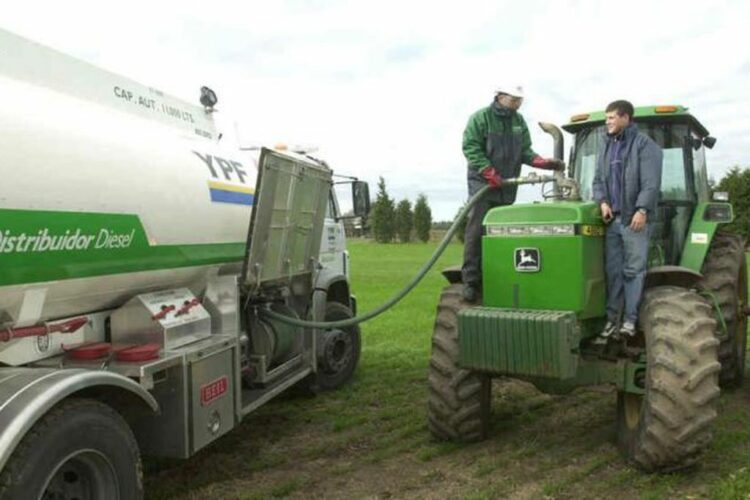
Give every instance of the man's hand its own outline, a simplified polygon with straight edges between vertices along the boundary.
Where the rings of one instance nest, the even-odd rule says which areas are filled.
[[[600,205],[601,212],[602,214],[602,218],[605,223],[609,223],[613,218],[613,214],[610,205],[606,202],[602,202]]]
[[[541,156],[537,156],[532,159],[531,166],[537,168],[548,170],[564,170],[566,164],[561,160],[550,158],[542,158]]]
[[[629,228],[635,232],[638,232],[642,230],[646,224],[647,220],[647,214],[640,211],[636,211],[631,220],[631,224],[630,224]]]
[[[500,175],[493,166],[488,166],[482,170],[481,175],[485,178],[492,189],[496,189],[502,187],[502,179]]]

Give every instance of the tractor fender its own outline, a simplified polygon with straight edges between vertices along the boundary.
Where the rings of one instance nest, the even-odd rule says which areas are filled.
[[[703,277],[701,273],[687,267],[670,265],[652,267],[648,270],[646,275],[644,289],[651,288],[657,286],[678,286],[684,288],[694,288]]]
[[[96,395],[105,400],[109,397],[120,397],[128,401],[135,400],[139,402],[139,409],[159,413],[159,406],[156,400],[148,391],[132,380],[116,373],[100,370],[41,368],[0,368],[0,469],[1,471],[25,435],[35,424],[41,418],[58,403],[67,397],[80,395],[97,399]]]
[[[323,321],[325,314],[325,310],[326,302],[332,301],[341,303],[354,311],[354,301],[350,294],[350,287],[346,276],[333,270],[323,269],[317,276],[313,293],[312,302],[312,316],[314,321]]]

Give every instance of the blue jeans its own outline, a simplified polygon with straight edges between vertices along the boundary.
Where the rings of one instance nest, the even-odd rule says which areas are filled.
[[[641,231],[636,232],[623,225],[619,215],[607,226],[605,245],[605,268],[607,280],[607,315],[609,320],[616,324],[624,305],[624,321],[636,324],[647,267],[649,243],[650,224],[646,225]]]

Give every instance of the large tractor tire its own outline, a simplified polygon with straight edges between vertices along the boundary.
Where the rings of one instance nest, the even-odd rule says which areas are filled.
[[[128,425],[118,413],[108,406],[93,400],[83,399],[71,399],[61,403],[38,422],[23,439],[7,463],[0,477],[0,500],[40,499],[70,499],[87,500],[110,499],[143,499],[142,467],[137,443]]]
[[[486,375],[462,368],[457,365],[459,354],[457,317],[460,310],[469,305],[462,301],[462,284],[453,284],[444,288],[438,305],[432,341],[432,353],[430,362],[428,379],[429,385],[428,426],[433,436],[439,439],[466,442],[480,441],[486,437],[489,423],[490,413],[491,379]]]
[[[720,341],[718,357],[722,367],[720,374],[720,383],[722,387],[737,387],[741,385],[744,378],[747,343],[747,266],[745,258],[744,239],[738,235],[727,233],[717,233],[712,242],[702,269],[703,278],[701,282],[702,288],[712,294],[726,326],[725,332],[721,322],[717,322],[717,337]]]
[[[715,323],[713,311],[706,301],[694,292],[675,286],[662,286],[646,290],[641,308],[640,324],[645,336],[647,358],[644,395],[620,392],[618,396],[617,425],[618,443],[627,458],[646,471],[672,471],[693,465],[712,441],[712,424],[717,415],[716,405],[719,394],[718,377],[720,366],[717,360],[717,348],[720,342],[714,337]]]

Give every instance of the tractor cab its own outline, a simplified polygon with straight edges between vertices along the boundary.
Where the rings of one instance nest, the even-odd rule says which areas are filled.
[[[699,204],[711,202],[706,166],[705,149],[713,147],[716,141],[702,124],[681,105],[639,107],[635,109],[634,121],[640,130],[654,140],[663,149],[662,186],[658,210],[653,219],[652,240],[649,262],[651,267],[662,265],[680,265],[688,229]],[[605,143],[604,111],[573,115],[563,129],[575,135],[569,163],[569,175],[578,182],[582,199],[592,201],[592,186],[598,153],[603,150]]]

